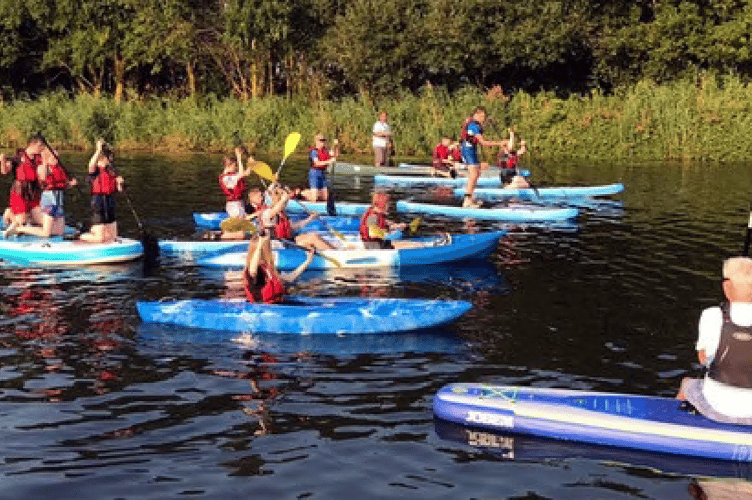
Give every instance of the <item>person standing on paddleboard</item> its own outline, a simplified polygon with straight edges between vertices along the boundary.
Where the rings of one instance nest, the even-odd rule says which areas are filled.
[[[698,360],[708,371],[703,379],[685,378],[676,397],[691,404],[701,413],[712,420],[729,423],[752,425],[752,259],[745,257],[734,257],[724,261],[722,287],[727,301],[720,306],[705,309],[700,318],[698,340],[696,344]]]
[[[42,213],[40,205],[42,191],[37,172],[38,167],[42,164],[41,152],[45,147],[44,139],[39,135],[34,135],[27,142],[26,148],[18,150],[15,158],[6,159],[4,155],[0,155],[0,172],[4,175],[12,173],[14,177],[9,196],[9,206],[12,218],[11,223],[3,233],[4,237],[14,233],[16,228],[28,223],[42,225]]]
[[[115,193],[124,191],[124,178],[118,174],[113,165],[113,155],[111,149],[105,144],[103,139],[99,139],[96,144],[96,149],[90,160],[88,167],[89,180],[91,184],[91,196],[92,220],[91,227],[88,232],[81,235],[80,240],[93,243],[105,243],[115,241],[118,236],[115,205]]]
[[[44,237],[56,235],[63,235],[65,231],[65,221],[64,200],[65,190],[77,185],[77,181],[60,163],[57,154],[46,146],[41,152],[42,164],[37,169],[37,175],[44,189],[41,194],[40,207],[42,214],[42,226],[25,225],[17,227],[16,232],[23,234],[29,234]]]
[[[303,193],[307,200],[312,202],[319,201],[326,201],[329,196],[326,179],[326,172],[328,167],[336,161],[338,154],[337,150],[333,151],[327,148],[327,138],[320,133],[315,136],[314,141],[315,145],[309,149],[309,161],[310,165],[309,172],[309,189]]]
[[[285,282],[293,282],[303,273],[313,259],[314,250],[310,249],[304,262],[290,273],[282,274],[277,270],[270,244],[270,238],[268,234],[263,236],[255,236],[249,245],[243,272],[243,281],[246,298],[249,302],[274,304],[284,302],[284,297],[286,293]]]
[[[494,141],[486,140],[483,135],[483,125],[486,119],[487,113],[485,107],[477,106],[471,116],[467,118],[463,124],[461,134],[461,148],[462,162],[468,167],[468,176],[463,203],[463,207],[480,208],[473,199],[474,191],[480,174],[480,170],[488,168],[488,164],[480,161],[480,153],[479,146],[487,147],[492,146],[506,147],[507,141]]]
[[[388,166],[390,161],[391,151],[393,144],[392,132],[388,120],[388,113],[383,110],[379,113],[378,119],[374,124],[372,132],[372,145],[374,152],[374,163],[376,167],[383,166]]]

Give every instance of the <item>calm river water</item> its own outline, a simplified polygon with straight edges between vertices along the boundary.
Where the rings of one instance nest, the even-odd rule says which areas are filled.
[[[614,163],[546,164],[533,172],[540,184],[594,184],[624,182],[627,191],[613,200],[587,208],[575,223],[559,227],[513,226],[490,260],[437,269],[304,275],[296,290],[304,294],[463,298],[476,305],[468,315],[445,329],[404,336],[317,338],[245,337],[141,324],[133,305],[140,299],[207,297],[237,293],[234,276],[202,270],[189,261],[164,258],[158,268],[145,272],[141,263],[78,269],[2,268],[0,334],[0,499],[165,499],[169,498],[266,499],[441,499],[673,499],[692,498],[690,491],[704,476],[752,477],[745,467],[688,463],[672,458],[489,435],[468,437],[461,429],[436,426],[431,409],[433,394],[447,382],[478,381],[673,396],[682,376],[697,373],[694,345],[700,310],[720,301],[720,261],[742,249],[752,187],[748,165]],[[208,155],[161,156],[143,155],[117,158],[144,226],[161,237],[187,238],[195,234],[191,212],[223,209],[217,182],[219,157]],[[372,180],[339,175],[334,178],[339,199],[366,200]],[[432,220],[423,222],[422,232],[477,230],[463,222]],[[133,216],[122,196],[117,207],[123,235],[138,235]],[[305,179],[304,159],[298,156],[284,168],[294,183]],[[81,155],[62,155],[80,176],[88,159]],[[86,201],[71,195],[68,212],[82,218]]]

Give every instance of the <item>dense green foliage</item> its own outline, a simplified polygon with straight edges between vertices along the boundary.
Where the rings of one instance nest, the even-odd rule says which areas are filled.
[[[752,2],[737,0],[653,1],[549,0],[391,0],[297,0],[85,0],[0,0],[0,80],[5,98],[58,90],[109,93],[118,101],[156,96],[234,96],[244,100],[270,95],[299,95],[311,101],[355,95],[376,100],[404,89],[415,93],[427,83],[454,91],[468,84],[488,88],[498,84],[508,92],[549,90],[563,96],[597,90],[609,93],[647,79],[661,83],[696,77],[703,71],[736,76],[745,83],[752,75]]]
[[[751,126],[752,88],[733,76],[718,80],[708,77],[697,82],[681,81],[660,85],[644,81],[615,96],[596,93],[586,98],[574,96],[563,98],[552,92],[528,93],[521,91],[510,98],[498,86],[485,93],[471,86],[450,94],[445,88],[425,87],[418,93],[403,92],[388,103],[398,156],[427,157],[443,133],[458,137],[463,119],[479,104],[485,105],[494,121],[485,128],[487,138],[505,137],[510,126],[533,147],[528,158],[599,158],[745,160],[752,154],[752,142],[748,138]],[[0,147],[18,147],[29,134],[40,129],[58,147],[88,149],[96,137],[102,136],[122,149],[229,151],[233,147],[235,131],[257,152],[278,152],[288,134],[296,130],[304,135],[297,153],[302,153],[317,131],[339,139],[344,157],[371,153],[371,129],[379,109],[367,99],[348,97],[335,101],[321,101],[312,106],[301,97],[270,96],[250,102],[233,99],[149,99],[117,103],[113,98],[80,94],[74,100],[59,94],[48,94],[34,101],[17,101],[0,106]],[[486,160],[492,160],[493,149],[485,148]]]

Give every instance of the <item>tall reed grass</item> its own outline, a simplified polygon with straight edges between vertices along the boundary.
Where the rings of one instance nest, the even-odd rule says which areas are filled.
[[[183,100],[155,98],[116,103],[111,98],[53,93],[32,101],[0,102],[0,148],[19,148],[30,134],[40,130],[58,148],[87,150],[101,136],[121,150],[187,151],[226,151],[234,147],[237,135],[255,151],[267,153],[279,152],[287,135],[295,130],[303,134],[302,144],[310,144],[318,131],[339,139],[342,154],[363,154],[371,151],[371,129],[380,109],[388,110],[395,135],[395,143],[399,156],[427,156],[444,133],[458,139],[463,121],[477,105],[484,105],[494,121],[486,126],[486,138],[505,137],[510,127],[531,146],[531,156],[542,158],[617,158],[740,161],[752,156],[751,122],[752,88],[735,78],[706,76],[698,81],[682,81],[661,85],[645,81],[616,95],[593,94],[586,97],[557,98],[553,93],[519,93],[510,98],[498,86],[485,92],[471,86],[451,94],[444,89],[427,86],[418,94],[405,93],[378,103],[352,98],[311,104],[303,98],[269,97],[248,103],[211,96]],[[488,160],[494,152],[485,151]]]

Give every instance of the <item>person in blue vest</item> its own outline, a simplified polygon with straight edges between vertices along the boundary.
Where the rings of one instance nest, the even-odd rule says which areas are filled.
[[[473,111],[471,116],[466,119],[462,126],[461,139],[461,149],[462,163],[466,165],[468,169],[468,177],[465,192],[465,197],[463,203],[463,207],[477,208],[481,205],[476,204],[473,198],[474,191],[480,174],[480,170],[488,168],[488,164],[480,161],[480,146],[487,147],[491,147],[495,146],[502,147],[506,147],[507,141],[493,141],[485,139],[483,132],[483,125],[486,119],[487,113],[485,107],[479,106]]]
[[[708,369],[704,379],[684,378],[676,398],[689,403],[706,417],[720,422],[752,425],[752,260],[748,257],[734,257],[724,261],[722,287],[727,301],[720,306],[705,309],[700,317],[698,338],[696,347],[699,363]]]

